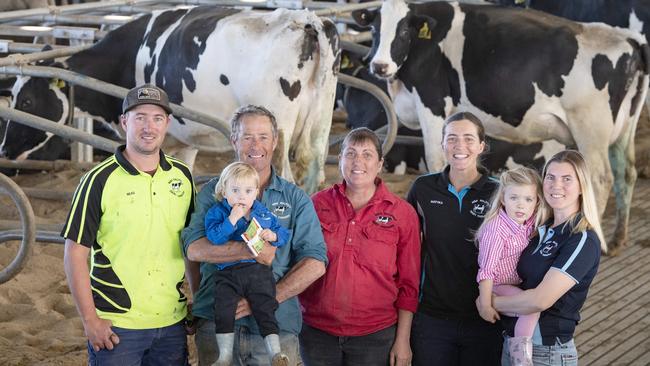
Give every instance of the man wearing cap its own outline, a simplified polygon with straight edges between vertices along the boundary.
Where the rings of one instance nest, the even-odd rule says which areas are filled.
[[[62,235],[65,239],[64,265],[68,283],[86,334],[90,365],[187,365],[186,335],[183,323],[187,313],[187,300],[180,290],[184,277],[185,267],[180,244],[180,232],[187,223],[193,210],[194,188],[190,171],[184,163],[164,154],[161,148],[170,120],[171,110],[167,95],[163,90],[152,85],[143,85],[130,90],[124,100],[120,122],[126,134],[126,145],[118,147],[114,155],[99,164],[83,176],[76,190]]]

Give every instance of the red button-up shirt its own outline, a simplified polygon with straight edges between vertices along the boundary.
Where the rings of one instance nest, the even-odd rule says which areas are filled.
[[[338,336],[357,336],[366,335],[386,328],[396,323],[399,309],[415,312],[417,308],[420,272],[420,239],[419,222],[416,212],[408,203],[389,192],[381,180],[377,179],[377,190],[367,205],[355,212],[350,202],[345,195],[345,182],[317,193],[312,198],[324,233],[329,264],[325,275],[318,280],[300,295],[300,301],[303,308],[303,320],[310,326]]]

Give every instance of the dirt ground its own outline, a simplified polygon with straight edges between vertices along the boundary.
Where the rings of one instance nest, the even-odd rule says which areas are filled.
[[[37,243],[27,265],[15,278],[0,286],[0,365],[10,366],[21,365],[84,365],[86,361],[85,339],[82,327],[67,286],[63,269],[63,245]],[[55,188],[65,191],[73,191],[82,173],[72,170],[21,175],[13,179],[20,185],[26,187]],[[36,199],[30,199],[39,224],[62,224],[66,216],[69,203]],[[636,147],[640,177],[650,178],[650,123],[645,115],[638,129]],[[195,170],[195,176],[217,174],[232,158],[232,153],[221,156],[199,156]],[[416,175],[398,176],[384,173],[383,177],[391,190],[403,197]],[[15,257],[18,242],[0,243],[0,268],[4,268]],[[0,220],[17,219],[17,211],[8,196],[0,196]],[[327,184],[339,181],[337,167],[329,164],[326,168]],[[342,126],[336,125],[335,130],[341,130]]]

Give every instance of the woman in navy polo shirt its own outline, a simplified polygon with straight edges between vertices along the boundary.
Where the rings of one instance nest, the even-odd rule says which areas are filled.
[[[503,313],[525,314],[542,312],[533,339],[533,365],[577,365],[578,356],[573,337],[576,325],[580,319],[579,312],[586,299],[589,287],[597,271],[601,252],[606,250],[594,197],[593,190],[584,158],[578,151],[566,150],[555,155],[547,162],[543,174],[543,184],[544,198],[552,209],[552,216],[541,228],[521,255],[518,265],[518,272],[523,281],[521,286],[525,291],[517,295],[494,298],[493,305],[496,310]],[[516,319],[503,316],[502,320],[508,334],[512,336]],[[502,364],[510,365],[508,349],[504,346]]]

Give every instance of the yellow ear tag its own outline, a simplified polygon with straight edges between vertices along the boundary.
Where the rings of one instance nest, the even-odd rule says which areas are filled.
[[[432,35],[431,36],[431,31],[428,26],[428,24],[426,21],[420,29],[418,34],[418,38],[425,39],[431,39]]]
[[[340,69],[346,69],[351,67],[352,65],[349,58],[346,53],[346,55],[343,55],[340,65]]]
[[[518,5],[525,3],[525,0],[515,0],[515,4]]]
[[[64,87],[66,85],[64,80],[57,78],[55,78],[50,81],[50,85],[53,87],[60,89]]]

